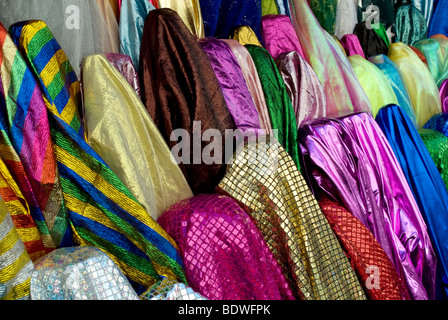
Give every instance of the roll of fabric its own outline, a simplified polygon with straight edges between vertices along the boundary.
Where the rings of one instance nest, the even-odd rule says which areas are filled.
[[[402,42],[408,45],[413,45],[417,42],[427,37],[427,24],[424,15],[414,5],[410,4],[406,4],[399,6],[396,12],[396,18],[395,22],[396,32],[396,42]]]
[[[384,133],[403,170],[405,176],[412,191],[426,225],[431,242],[437,257],[439,278],[443,279],[440,290],[446,295],[448,291],[447,273],[448,269],[447,246],[448,216],[439,214],[448,210],[448,193],[443,180],[431,156],[435,150],[428,151],[424,142],[430,136],[426,136],[427,132],[422,134],[423,140],[421,139],[417,130],[402,109],[394,105],[383,108],[378,114],[376,120]],[[427,274],[423,273],[424,276],[432,275],[432,271]],[[445,150],[445,157],[447,156],[446,151],[447,144]],[[430,146],[427,142],[426,146]]]
[[[357,36],[359,40],[365,56],[368,60],[371,56],[382,54],[388,55],[388,47],[384,41],[373,28],[367,28],[366,22],[361,22],[356,25],[353,34]]]
[[[360,113],[334,120],[329,119],[311,122],[300,128],[300,141],[308,178],[315,194],[327,195],[341,204],[361,221],[369,229],[388,256],[400,277],[405,280],[410,297],[414,300],[434,299],[435,290],[436,258],[421,213],[401,168],[385,137],[371,115],[367,113]]]
[[[21,239],[20,238],[12,220],[11,215],[7,208],[4,200],[0,198],[0,300],[30,300],[30,281],[34,266]]]
[[[345,35],[352,34],[355,27],[358,22],[357,12],[358,8],[357,3],[354,1],[341,0],[337,0],[336,14],[334,35],[340,39]]]
[[[298,39],[293,26],[289,17],[284,15],[268,15],[262,17],[262,31],[264,46],[265,49],[270,53],[274,60],[282,53],[288,53],[292,51],[295,51],[304,57],[304,53],[299,40]]]
[[[293,160],[277,141],[267,137],[247,145],[236,152],[235,160],[229,167],[226,175],[219,185],[217,192],[229,195],[241,204],[254,221],[281,267],[293,291],[300,299],[311,300],[362,300],[366,298],[358,279],[330,226],[302,176],[296,167]]]
[[[309,0],[310,7],[322,28],[326,30],[329,34],[334,34],[335,29],[335,25],[337,10],[337,0]]]
[[[430,118],[427,123],[422,127],[425,129],[431,129],[436,130],[440,132],[446,136],[448,136],[448,113],[439,113]]]
[[[448,37],[448,22],[445,18],[448,14],[448,4],[444,1],[436,0],[434,4],[433,12],[430,21],[428,29],[428,37],[436,34],[442,34]]]
[[[167,8],[172,10],[176,12],[181,18],[187,27],[195,37],[199,39],[205,37],[204,23],[201,8],[200,0],[186,0],[182,1],[174,0],[158,0],[159,8]]]
[[[410,48],[403,43],[394,43],[390,45],[388,57],[398,66],[402,73],[412,101],[418,126],[421,127],[434,115],[441,112],[441,100],[437,86],[428,68]]]
[[[65,202],[74,235],[75,242],[82,246],[95,246],[107,252],[130,280],[136,291],[140,293],[163,277],[175,280],[185,281],[182,263],[176,244],[162,228],[154,221],[120,180],[92,148],[88,145],[71,124],[64,121],[65,108],[58,110],[49,93],[49,87],[41,85],[47,83],[48,78],[46,73],[34,73],[34,77],[40,81],[42,94],[47,101],[51,133]],[[35,20],[27,22],[22,22],[11,29],[17,43],[20,38],[20,51],[39,55],[41,52],[45,52],[47,57],[62,55],[62,50],[54,51],[57,43],[49,32],[34,32],[38,30],[45,30],[46,26],[42,21]],[[31,55],[26,58],[33,71],[44,69],[46,60],[30,59]],[[56,70],[70,70],[70,64],[65,60],[52,59]],[[74,79],[69,79],[61,85],[66,86]],[[46,46],[49,41],[55,46]]]
[[[57,249],[36,261],[35,266],[30,283],[30,294],[32,300],[93,300],[97,301],[104,300],[139,300],[138,296],[122,272],[107,254],[97,248],[91,247],[71,247]]]
[[[280,73],[284,81],[288,94],[291,99],[296,119],[298,129],[301,124],[309,120],[326,116],[326,100],[323,88],[317,76],[312,68],[297,52],[291,52],[282,54],[275,60]]]
[[[218,39],[210,37],[199,40],[199,44],[207,55],[219,83],[228,107],[236,126],[244,135],[251,136],[266,133],[261,128],[259,116],[252,98],[237,60],[231,49],[224,40]]]
[[[369,61],[373,63],[383,72],[389,83],[392,87],[394,91],[397,98],[398,104],[408,116],[417,128],[417,122],[412,100],[406,84],[405,79],[403,74],[396,64],[385,55],[378,55],[370,58],[369,57]]]
[[[263,89],[273,130],[276,138],[292,157],[297,167],[300,169],[299,153],[297,141],[297,123],[293,107],[284,82],[282,77],[274,61],[266,49],[253,45],[245,45],[251,55],[257,69]]]
[[[248,26],[242,26],[235,28],[231,38],[237,41],[241,44],[244,45],[251,44],[256,45],[262,47],[262,46],[258,37],[252,29]]]
[[[139,80],[138,74],[133,64],[131,59],[128,55],[115,53],[105,54],[106,59],[113,65],[126,80],[133,89],[139,98],[141,97],[140,81]]]
[[[236,126],[228,108],[218,81],[207,55],[200,46],[197,40],[189,31],[176,12],[170,9],[161,9],[151,11],[148,16],[145,25],[140,61],[141,65],[139,77],[141,82],[142,98],[146,108],[174,155],[179,157],[179,151],[182,151],[181,159],[176,158],[194,194],[205,193],[212,191],[225,173],[225,157],[219,149],[215,155],[218,159],[210,164],[203,161],[202,153],[215,145],[216,141],[212,144],[206,141],[202,141],[203,133],[209,129],[220,132],[221,147],[226,145],[225,136],[225,130],[235,130]],[[180,135],[187,140],[182,139],[181,150],[172,150],[179,147],[177,140]],[[179,66],[183,66],[182,72],[179,71]],[[154,56],[154,51],[159,54]]]
[[[442,112],[447,113],[448,111],[448,79],[443,81],[440,87],[439,92],[441,99],[442,108]]]
[[[281,269],[250,216],[230,197],[219,195],[204,194],[176,204],[165,211],[158,221],[161,225],[176,241],[179,245],[184,262],[189,285],[200,294],[210,300],[289,300],[294,298],[292,292],[283,275]]]
[[[368,97],[370,102],[372,115],[375,116],[380,108],[390,104],[397,104],[398,102],[396,95],[384,73],[372,63],[359,55],[349,56],[349,59],[361,84]]]
[[[144,23],[147,16],[150,11],[155,9],[153,5],[147,0],[139,0],[135,1],[131,0],[123,0],[121,6],[119,27],[120,47],[120,53],[127,55],[131,58],[134,66],[138,72],[139,62],[142,39]]]
[[[164,210],[175,203],[193,196],[192,192],[182,172],[177,164],[171,160],[171,154],[169,148],[138,97],[122,75],[108,61],[104,55],[94,55],[84,59],[83,66],[84,102],[88,136],[87,142],[109,166],[137,200],[151,216],[154,220],[158,219]]]
[[[444,80],[448,79],[448,40],[443,39],[439,38],[430,38],[419,41],[414,46],[421,51],[424,55],[427,61],[427,64],[432,75],[436,83],[439,88]]]
[[[266,134],[272,135],[272,127],[270,118],[267,107],[262,85],[260,81],[256,67],[250,54],[246,47],[235,40],[231,39],[224,40],[231,49],[237,60],[243,74],[245,81],[255,105],[259,118],[260,126],[266,133]]]
[[[339,204],[331,200],[327,196],[323,196],[319,201],[319,205],[326,217],[332,229],[355,270],[369,300],[409,300],[409,294],[404,280],[399,277],[389,258],[372,234],[359,220]],[[376,272],[380,278],[372,281],[371,272]]]
[[[353,34],[347,34],[342,37],[340,41],[343,47],[347,54],[347,56],[358,55],[362,57],[362,58],[366,58],[362,47],[357,36]]]
[[[326,113],[328,117],[340,116],[361,111],[370,111],[370,107],[368,99],[354,73],[353,69],[344,52],[328,33],[323,30],[314,16],[307,2],[299,0],[292,0],[295,9],[295,13],[292,17],[292,21],[305,54],[305,59],[311,66],[319,78],[324,88],[327,104],[327,109]]]

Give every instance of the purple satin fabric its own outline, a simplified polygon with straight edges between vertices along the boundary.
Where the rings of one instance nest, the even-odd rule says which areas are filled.
[[[167,209],[157,221],[178,244],[183,260],[188,283],[194,290],[210,300],[294,300],[292,292],[278,264],[259,231],[250,217],[232,198],[220,195],[203,194],[180,202]]]
[[[238,41],[231,39],[223,39],[231,49],[237,60],[242,72],[258,113],[261,128],[265,130],[267,135],[271,135],[273,132],[272,126],[268,110],[262,85],[255,65],[251,55],[244,45],[240,44]]]
[[[228,107],[238,129],[244,132],[252,132],[258,134],[265,134],[265,132],[261,127],[258,113],[250,92],[247,86],[241,69],[235,56],[230,48],[225,41],[211,37],[199,39],[199,44],[208,56],[225,98]]]
[[[264,44],[264,48],[270,53],[274,60],[282,53],[287,53],[291,51],[296,51],[303,57],[305,57],[302,47],[289,17],[285,15],[266,15],[262,17],[262,33]]]
[[[439,90],[442,104],[442,111],[443,113],[447,113],[448,111],[448,79],[447,79],[443,81]]]
[[[321,83],[316,74],[309,64],[297,52],[293,51],[294,52],[284,53],[278,56],[276,63],[284,81],[288,93],[291,99],[297,122],[297,126],[300,127],[300,124],[309,120],[320,118],[326,116],[326,100],[324,91]]]
[[[341,204],[358,218],[373,234],[391,260],[400,276],[405,279],[411,298],[415,300],[434,299],[435,291],[436,259],[423,218],[399,164],[385,137],[371,115],[367,113],[359,113],[336,120],[327,120],[308,123],[300,129],[300,135],[302,151],[307,170],[307,175],[311,182],[315,193],[323,192]]]
[[[353,34],[345,34],[340,40],[340,41],[348,56],[357,55],[359,55],[365,59],[365,55],[359,40],[357,36]]]
[[[141,93],[139,79],[138,75],[130,57],[128,55],[116,53],[108,53],[104,55],[108,61],[120,72],[135,91],[139,97],[141,97]]]

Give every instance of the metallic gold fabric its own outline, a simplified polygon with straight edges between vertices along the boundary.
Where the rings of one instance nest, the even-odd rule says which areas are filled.
[[[183,1],[175,0],[159,0],[159,8],[169,8],[177,12],[185,24],[192,33],[196,38],[205,38],[204,24],[201,12],[201,8],[199,0],[181,0]]]
[[[257,36],[253,30],[248,26],[242,26],[235,29],[232,38],[237,41],[241,44],[244,45],[251,44],[256,45],[262,47],[262,46]]]
[[[104,55],[88,56],[84,61],[82,69],[84,89],[84,100],[88,137],[88,142],[92,147],[112,169],[144,208],[156,221],[165,209],[177,202],[193,196],[192,192],[185,179],[178,165],[171,161],[169,148],[138,97],[133,89],[115,68],[109,63]]]
[[[227,174],[218,186],[217,191],[231,196],[239,202],[251,216],[280,265],[291,287],[296,295],[303,299],[345,299],[362,300],[366,298],[358,279],[323,213],[301,174],[291,158],[279,143],[266,137],[265,142],[261,139],[242,148],[235,155],[234,161],[228,168]]]

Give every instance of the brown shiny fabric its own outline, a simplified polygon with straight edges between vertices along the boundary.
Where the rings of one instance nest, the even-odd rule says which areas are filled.
[[[142,94],[142,100],[169,147],[173,149],[180,141],[169,141],[173,130],[180,129],[186,130],[190,136],[190,147],[188,152],[190,164],[183,162],[179,164],[190,186],[195,194],[212,192],[225,173],[225,162],[223,153],[220,163],[205,164],[202,156],[196,152],[193,158],[194,145],[193,132],[193,122],[200,122],[201,128],[200,134],[209,129],[215,129],[221,132],[223,150],[225,145],[225,129],[237,129],[230,113],[218,81],[207,56],[197,41],[176,12],[167,8],[150,11],[146,19],[142,39],[139,74]],[[201,141],[200,152],[211,142],[206,141]],[[196,165],[194,160],[199,160]]]
[[[403,280],[398,275],[388,256],[369,230],[354,216],[342,206],[326,197],[322,197],[319,204],[331,227],[347,256],[350,260],[352,267],[355,270],[369,300],[409,300],[409,295]],[[373,278],[369,272],[374,268],[377,268],[379,278],[377,283],[379,287],[374,286]]]

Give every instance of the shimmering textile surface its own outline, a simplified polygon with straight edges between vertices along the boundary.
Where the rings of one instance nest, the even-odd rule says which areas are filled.
[[[261,128],[268,134],[272,134],[272,127],[270,118],[267,107],[262,85],[260,81],[256,67],[250,54],[246,47],[237,41],[232,39],[223,40],[228,44],[236,58],[243,74],[245,81],[255,105],[259,118]]]
[[[212,37],[209,37],[199,40],[199,43],[209,58],[212,67],[219,83],[228,107],[237,128],[248,135],[261,134],[265,132],[261,128],[258,113],[237,60],[231,49],[224,40],[218,39]]]
[[[88,56],[83,63],[84,104],[85,108],[88,137],[88,143],[108,165],[150,215],[156,220],[165,209],[177,202],[193,196],[192,192],[178,165],[171,160],[171,154],[169,148],[138,97],[124,78],[106,59],[103,55]]]
[[[396,15],[395,25],[396,33],[396,42],[402,42],[408,45],[413,45],[417,42],[427,37],[427,24],[424,15],[416,7],[411,4],[405,4],[397,8]]]
[[[319,200],[319,204],[329,223],[358,276],[366,294],[369,300],[409,300],[409,295],[404,282],[398,275],[395,269],[387,255],[368,229],[354,216],[339,204],[325,196]],[[369,278],[372,271],[378,272],[379,278],[376,283]]]
[[[357,36],[359,40],[364,53],[365,57],[368,58],[375,55],[383,54],[387,55],[388,51],[388,47],[382,38],[378,34],[375,30],[367,28],[366,22],[361,22],[356,25],[353,33]]]
[[[137,95],[141,98],[140,84],[138,74],[133,64],[131,59],[128,55],[115,53],[105,54],[106,59],[113,65],[132,87]]]
[[[127,55],[131,58],[135,68],[138,72],[139,64],[140,51],[145,20],[149,12],[155,9],[153,5],[147,0],[123,0],[121,6],[119,27],[120,47],[120,53]]]
[[[428,37],[437,34],[442,34],[448,37],[448,22],[446,18],[448,15],[448,3],[445,1],[438,0],[434,7],[431,19],[428,28]]]
[[[420,11],[421,11],[424,17],[427,24],[430,22],[433,10],[435,0],[412,0],[413,5]]]
[[[448,113],[440,113],[431,117],[427,123],[423,126],[423,128],[436,130],[440,132],[446,136],[448,136]]]
[[[438,88],[428,68],[410,48],[403,43],[394,43],[390,45],[388,57],[398,66],[402,73],[411,98],[418,126],[421,127],[428,121],[431,116],[441,112],[441,101]]]
[[[415,47],[419,49],[423,53],[427,60],[427,64],[436,83],[439,88],[444,80],[448,79],[448,40],[443,39],[439,38],[432,38],[426,39],[420,41],[415,44]]]
[[[442,112],[448,112],[448,79],[446,80],[444,80],[441,85],[439,91],[441,99],[442,108]]]
[[[365,55],[362,47],[357,36],[353,34],[345,34],[340,40],[341,43],[347,54],[347,56],[358,55],[364,58],[365,58]]]
[[[230,195],[240,203],[255,222],[257,226],[281,267],[291,287],[296,295],[302,299],[317,300],[349,299],[350,300],[365,299],[365,295],[356,275],[342,249],[329,224],[303,178],[292,159],[278,142],[267,138],[265,142],[261,139],[244,147],[236,153],[234,161],[229,167],[226,175],[219,185],[218,192]]]
[[[344,52],[328,33],[324,32],[313,14],[306,1],[298,0],[292,0],[295,9],[295,13],[292,17],[293,24],[305,54],[306,61],[310,64],[322,83],[325,92],[327,103],[326,113],[328,117],[340,116],[360,111],[370,111],[370,107],[368,99],[354,73],[353,69]]]
[[[353,33],[354,28],[358,22],[357,11],[359,10],[355,1],[338,0],[337,4],[334,35],[338,38],[341,39],[344,35]]]
[[[428,62],[425,56],[422,52],[422,51],[413,46],[409,46],[409,48],[411,48],[418,56],[422,61],[423,63],[427,64]]]
[[[262,12],[262,16],[271,15],[277,15],[279,14],[276,2],[275,0],[262,0],[261,2]]]
[[[387,138],[402,168],[423,217],[436,254],[439,265],[438,271],[443,277],[442,291],[446,294],[448,289],[447,285],[448,241],[448,216],[439,213],[448,211],[448,193],[443,181],[426,147],[412,123],[405,114],[399,107],[391,105],[381,110],[378,114],[376,120]],[[428,271],[428,276],[434,273]],[[429,136],[423,139],[428,140]],[[433,154],[435,150],[431,150]]]
[[[371,115],[367,113],[360,113],[337,120],[323,120],[310,123],[300,129],[300,142],[309,180],[315,194],[325,194],[340,203],[361,221],[372,233],[383,248],[400,276],[405,279],[411,299],[432,299],[434,295],[436,259],[420,211],[401,168],[385,137]]]
[[[326,99],[322,85],[311,66],[295,51],[282,54],[276,60],[276,64],[283,79],[289,96],[291,98],[292,104],[296,118],[297,126],[308,120],[326,116]]]
[[[337,0],[309,0],[310,6],[315,16],[319,22],[323,29],[324,29],[331,34],[334,34],[337,8]]]
[[[193,142],[194,136],[202,135],[208,129],[218,130],[222,136],[222,147],[225,143],[225,130],[236,128],[218,81],[207,55],[202,49],[198,42],[175,12],[169,9],[159,9],[150,12],[145,24],[141,55],[140,61],[141,65],[139,77],[141,82],[142,98],[146,108],[171,150],[177,146],[179,137],[174,130],[185,129],[180,134],[189,134],[183,139],[190,139],[189,143],[184,141],[182,153],[180,166],[190,186],[195,194],[212,191],[225,173],[225,164],[224,155],[215,155],[219,158],[214,163],[208,164],[202,160],[202,152],[210,143],[206,141]],[[173,150],[174,155],[180,155]]]
[[[108,252],[110,256],[122,269],[138,292],[148,287],[163,276],[172,279],[185,280],[180,257],[174,242],[168,235],[149,215],[119,179],[93,149],[88,145],[74,128],[63,119],[67,109],[58,110],[48,92],[50,87],[41,86],[42,93],[49,102],[47,106],[50,116],[50,127],[65,201],[75,240],[80,245],[98,247]],[[44,46],[48,42],[56,44],[56,40],[46,33],[35,33],[31,32],[44,24],[40,21],[23,22],[22,32],[15,31],[16,40],[21,39],[19,48],[22,52],[37,53],[44,52],[50,56],[55,56],[54,47]],[[28,58],[28,63],[36,70],[42,70],[44,60]],[[52,59],[57,70],[70,70],[68,62],[61,63]],[[37,74],[33,74],[42,84],[47,80],[46,73]],[[61,83],[66,86],[69,81]],[[57,51],[60,55],[63,51]]]
[[[389,44],[390,46],[390,39],[383,23],[378,23],[376,24],[372,24],[373,29],[384,42],[388,48]]]
[[[358,55],[348,57],[354,69],[358,79],[367,95],[370,102],[372,115],[375,116],[380,108],[389,104],[398,104],[397,98],[389,82],[383,72],[372,63]]]
[[[4,200],[0,198],[0,300],[28,300],[30,292],[30,280],[34,266],[21,239],[20,238],[12,220],[11,215],[7,208]]]
[[[417,126],[416,118],[412,101],[406,84],[405,79],[401,71],[396,64],[385,55],[378,55],[369,58],[369,61],[375,64],[384,74],[395,93],[398,103],[398,104],[405,112],[414,124]]]
[[[196,38],[201,38],[205,37],[204,23],[202,15],[201,10],[200,0],[181,0],[183,1],[175,0],[158,0],[159,8],[167,8],[171,9],[177,13],[181,18],[187,27]]]
[[[280,143],[292,157],[298,168],[300,168],[297,138],[297,123],[293,107],[282,77],[274,61],[268,52],[263,48],[253,45],[245,45],[252,57],[258,72],[263,89],[273,129],[277,130],[274,135]]]
[[[241,44],[244,45],[251,44],[256,45],[261,47],[262,45],[261,46],[260,40],[253,30],[248,26],[242,26],[235,28],[235,29],[231,38],[237,41]]]
[[[144,293],[140,295],[140,300],[208,300],[196,292],[190,287],[186,286],[185,284],[176,282],[176,281],[164,279],[159,281],[151,287]]]
[[[196,291],[205,297],[212,300],[276,300],[293,299],[292,293],[277,263],[256,226],[247,213],[230,197],[219,195],[208,195],[204,194],[178,203],[166,210],[158,221],[161,225],[178,243],[184,261],[187,279],[190,286]]]
[[[30,284],[30,294],[32,300],[138,300],[138,296],[127,279],[118,267],[105,253],[98,249],[93,247],[72,247],[57,249],[36,261]]]
[[[288,53],[292,51],[296,51],[304,58],[304,53],[293,26],[289,17],[284,15],[269,15],[262,18],[262,32],[264,44],[264,47],[271,55],[275,60],[281,53]]]

